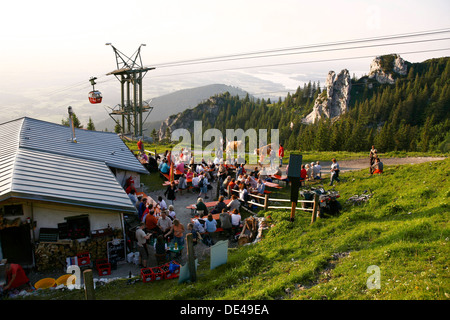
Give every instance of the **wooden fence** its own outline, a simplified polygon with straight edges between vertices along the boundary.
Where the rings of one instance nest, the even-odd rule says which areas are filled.
[[[292,207],[286,206],[278,206],[270,205],[270,202],[287,202],[292,204],[291,200],[289,199],[269,198],[269,194],[265,194],[264,196],[265,197],[249,193],[248,195],[253,198],[265,201],[261,204],[259,200],[251,202],[251,204],[256,206],[261,207],[266,211],[269,209],[287,209],[292,210]],[[297,207],[296,206],[295,210],[307,211],[312,212],[311,223],[315,222],[318,216],[319,206],[319,195],[314,194],[314,200],[298,200],[297,203],[301,205]],[[312,208],[303,207],[303,204],[313,204]],[[238,193],[240,191],[234,190],[231,191]]]

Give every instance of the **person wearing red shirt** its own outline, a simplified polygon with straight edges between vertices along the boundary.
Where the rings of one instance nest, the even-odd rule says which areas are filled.
[[[283,163],[282,162],[284,155],[284,148],[282,144],[281,143],[278,151],[278,156],[280,160],[280,163],[279,167],[282,167]]]
[[[300,180],[305,180],[307,176],[307,172],[305,168],[305,165],[303,164],[302,163],[300,175]]]
[[[158,219],[154,216],[154,212],[152,211],[151,211],[146,215],[145,222],[146,228],[148,232],[157,233],[159,229],[157,225]]]
[[[138,143],[137,141],[137,146],[139,150],[139,151],[143,152],[144,151],[142,139],[139,139]]]
[[[29,278],[26,276],[25,272],[22,267],[18,264],[8,263],[5,268],[6,274],[5,273],[6,279],[6,283],[7,283],[3,288],[4,291],[7,292],[14,289],[23,289],[27,286],[30,288],[32,288]]]

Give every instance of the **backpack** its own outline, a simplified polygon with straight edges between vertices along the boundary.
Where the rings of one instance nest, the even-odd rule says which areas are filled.
[[[198,186],[200,188],[202,188],[204,183],[204,178],[203,178],[199,181]]]

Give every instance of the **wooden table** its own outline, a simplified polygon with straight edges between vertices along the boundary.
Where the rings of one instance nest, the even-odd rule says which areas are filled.
[[[215,201],[211,202],[206,202],[205,204],[207,208],[211,208],[216,206],[217,205],[219,201]],[[188,209],[195,210],[196,208],[196,204],[192,204],[186,207]],[[231,201],[231,199],[227,199],[223,201],[226,204],[224,205],[228,205]]]
[[[276,189],[281,189],[283,188],[279,185],[275,183],[267,181],[264,181],[264,183],[267,187],[278,188]]]

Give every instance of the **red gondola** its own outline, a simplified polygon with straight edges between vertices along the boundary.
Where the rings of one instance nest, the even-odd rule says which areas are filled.
[[[102,101],[102,95],[100,91],[94,90],[89,93],[89,100],[91,104],[95,104],[103,102]]]
[[[96,84],[95,81],[97,79],[96,77],[92,77],[90,80],[91,83],[93,87],[93,91],[89,92],[89,95],[88,95],[90,103],[93,104],[101,103],[102,101],[102,95],[100,91],[96,90],[95,91],[94,85]]]

